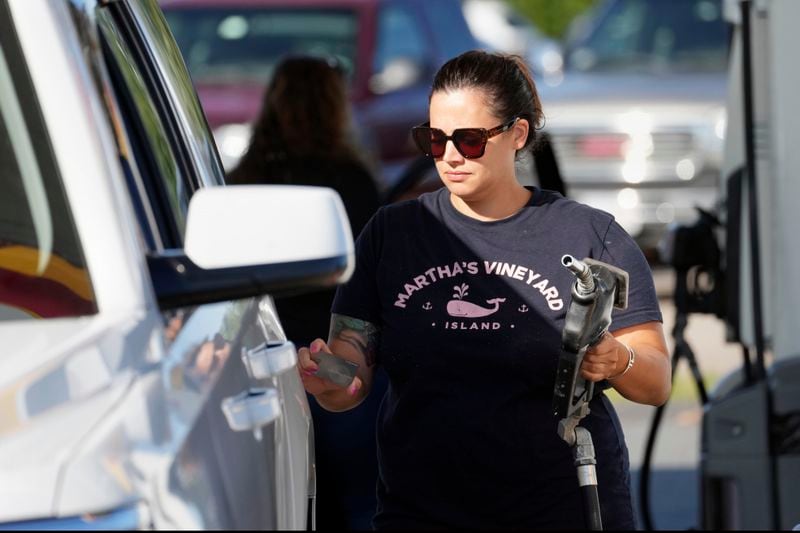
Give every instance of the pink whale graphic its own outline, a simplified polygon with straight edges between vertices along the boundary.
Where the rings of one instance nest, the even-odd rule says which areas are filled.
[[[493,314],[499,310],[499,304],[505,301],[505,298],[496,298],[487,300],[487,304],[494,305],[494,308],[485,308],[470,302],[458,299],[450,300],[447,305],[446,309],[450,316],[460,317],[475,318],[488,316]]]

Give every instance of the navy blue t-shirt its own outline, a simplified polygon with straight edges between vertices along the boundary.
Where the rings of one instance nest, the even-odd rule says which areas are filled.
[[[352,278],[338,290],[332,312],[369,321],[380,328],[378,360],[388,373],[390,384],[380,408],[377,432],[379,456],[378,509],[374,522],[375,528],[584,528],[582,505],[570,448],[558,437],[551,407],[561,335],[574,276],[560,264],[563,254],[597,259],[622,268],[630,274],[629,308],[614,313],[611,330],[661,319],[650,269],[637,245],[607,213],[567,199],[556,193],[535,188],[528,204],[510,218],[482,223],[455,210],[445,188],[413,200],[380,209],[365,228],[356,242],[356,269]],[[590,404],[591,414],[580,423],[592,433],[597,456],[599,492],[605,528],[635,528],[630,497],[627,450],[617,416],[607,398],[601,393]]]

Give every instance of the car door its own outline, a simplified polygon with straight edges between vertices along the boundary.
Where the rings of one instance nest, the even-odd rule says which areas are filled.
[[[167,352],[163,379],[170,406],[168,419],[173,435],[181,436],[166,485],[168,492],[179,496],[178,500],[191,503],[183,512],[194,517],[198,528],[280,528],[280,495],[276,442],[280,442],[282,403],[276,377],[251,376],[245,357],[263,354],[281,339],[269,339],[258,299],[228,300],[198,305],[174,301],[167,303],[155,292],[163,311]],[[219,162],[202,115],[184,101],[197,99],[185,73],[183,83],[176,79],[175,70],[181,68],[180,55],[165,57],[157,47],[168,48],[171,38],[154,4],[129,5],[123,2],[111,2],[98,9],[97,16],[103,50],[121,117],[121,127],[129,145],[120,153],[156,287],[160,271],[173,259],[170,251],[182,248],[189,197],[198,187],[222,183]],[[293,369],[294,359],[290,358],[282,371]]]
[[[296,348],[287,341],[271,298],[266,295],[250,303],[258,309],[251,314],[242,314],[241,326],[244,339],[251,340],[235,352],[242,357],[254,387],[276,389],[280,412],[274,424],[272,439],[262,438],[256,460],[260,461],[263,454],[267,457],[267,463],[274,466],[269,479],[274,480],[270,490],[269,508],[275,507],[277,528],[305,529],[311,465],[311,418],[303,387],[296,369]],[[161,11],[153,0],[131,3],[131,16],[145,40],[151,44],[150,56],[153,68],[165,86],[165,99],[169,101],[168,110],[172,112],[176,131],[182,132],[180,137],[195,175],[194,182],[201,186],[221,185],[224,181],[223,169],[208,124],[177,45],[173,38]]]

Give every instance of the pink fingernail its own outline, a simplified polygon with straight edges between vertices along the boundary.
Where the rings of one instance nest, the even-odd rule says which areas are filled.
[[[309,349],[311,353],[316,353],[320,350],[319,349],[318,345],[314,344],[312,344]]]

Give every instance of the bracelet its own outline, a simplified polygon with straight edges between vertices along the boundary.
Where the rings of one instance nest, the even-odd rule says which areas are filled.
[[[612,377],[610,376],[606,379],[610,381],[615,380],[624,375],[633,367],[635,360],[635,351],[631,347],[626,345],[623,342],[623,344],[628,350],[629,357],[626,368],[620,373]]]

